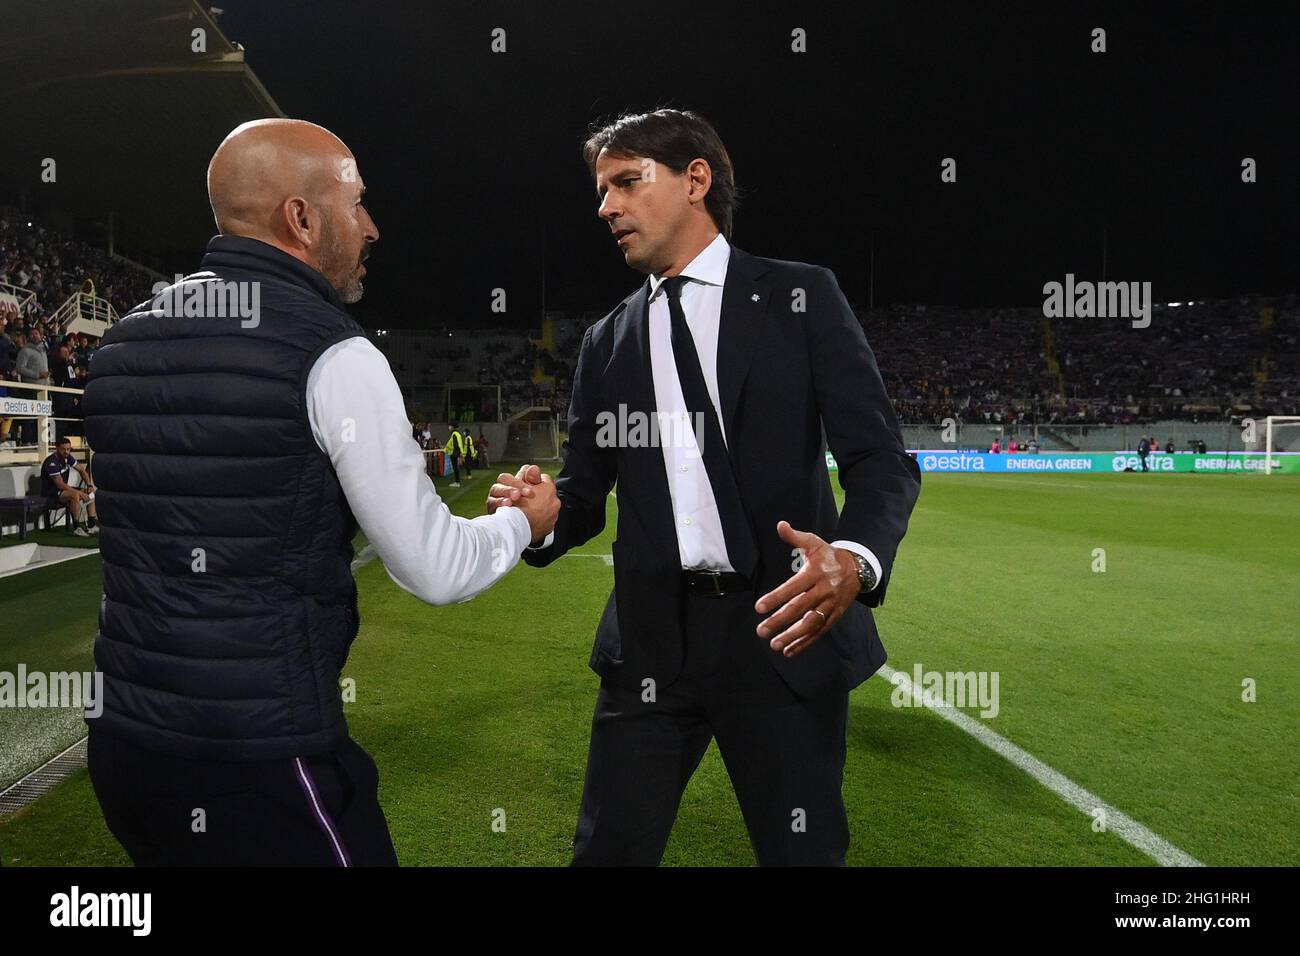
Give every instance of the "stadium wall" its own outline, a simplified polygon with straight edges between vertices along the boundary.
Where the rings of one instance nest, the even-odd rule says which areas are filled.
[[[1142,460],[1136,453],[1122,452],[1093,453],[1085,452],[1054,452],[997,454],[949,449],[912,449],[922,472],[1038,474],[1046,473],[1109,474],[1142,471]],[[1204,454],[1155,452],[1148,456],[1147,470],[1154,473],[1263,474],[1267,458],[1264,454],[1218,451]],[[1275,453],[1273,474],[1300,474],[1300,453]],[[837,469],[833,456],[827,452],[827,464],[831,470]]]
[[[1256,443],[1244,443],[1242,420],[1193,423],[1182,420],[1169,420],[1123,425],[1039,424],[1036,431],[1032,424],[962,423],[958,425],[955,438],[941,425],[902,425],[905,445],[910,449],[921,448],[955,450],[988,451],[994,438],[1001,438],[1003,446],[1011,436],[1021,443],[1036,435],[1041,451],[1121,452],[1135,450],[1142,436],[1151,436],[1162,449],[1168,440],[1173,440],[1176,451],[1190,451],[1192,441],[1204,441],[1209,448],[1233,452],[1263,451],[1265,428],[1264,417],[1255,420]],[[1300,450],[1283,444],[1279,450]],[[1300,443],[1300,428],[1293,435]]]

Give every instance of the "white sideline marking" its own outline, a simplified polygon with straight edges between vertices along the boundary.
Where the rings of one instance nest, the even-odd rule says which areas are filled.
[[[612,554],[577,553],[569,552],[562,557],[583,558],[598,558],[602,559],[606,565],[612,567],[614,562]]]
[[[937,706],[916,690],[909,676],[885,665],[877,672],[889,682],[904,688],[909,695],[1007,760],[1087,816],[1097,809],[1104,810],[1107,831],[1113,833],[1163,866],[1202,867],[1203,863],[1171,844],[1155,833],[981,723],[954,707]]]

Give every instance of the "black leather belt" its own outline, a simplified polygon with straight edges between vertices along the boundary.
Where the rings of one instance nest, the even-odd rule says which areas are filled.
[[[687,591],[698,596],[711,597],[721,597],[728,594],[751,590],[751,585],[748,578],[736,572],[726,572],[714,570],[684,569],[682,573],[683,584]]]

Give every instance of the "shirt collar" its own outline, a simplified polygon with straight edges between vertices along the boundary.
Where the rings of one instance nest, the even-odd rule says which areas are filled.
[[[706,284],[720,286],[724,284],[730,256],[730,244],[720,232],[681,272],[681,276]],[[656,275],[650,277],[650,301],[657,295],[665,277]]]
[[[222,266],[267,274],[313,291],[338,308],[345,309],[344,304],[323,274],[300,260],[269,244],[250,237],[223,234],[215,236],[210,240],[201,263],[201,268],[213,270]]]

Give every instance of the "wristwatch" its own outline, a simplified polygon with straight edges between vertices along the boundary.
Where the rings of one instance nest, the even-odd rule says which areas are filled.
[[[856,564],[861,593],[869,592],[876,586],[877,578],[875,571],[864,557],[854,552],[850,552],[851,556]]]

